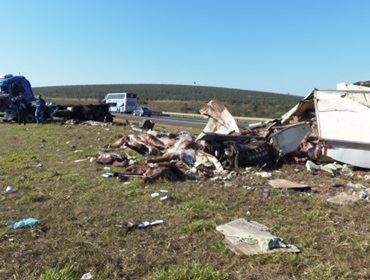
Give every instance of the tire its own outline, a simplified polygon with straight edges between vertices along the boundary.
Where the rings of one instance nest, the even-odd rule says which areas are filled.
[[[36,121],[35,116],[32,114],[27,114],[26,117],[26,122],[29,123],[35,123]]]

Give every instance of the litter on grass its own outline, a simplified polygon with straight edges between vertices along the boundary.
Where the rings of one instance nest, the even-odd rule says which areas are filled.
[[[159,225],[164,223],[164,220],[156,220],[151,222],[147,221],[134,223],[130,222],[127,222],[121,225],[116,225],[119,227],[126,228],[127,230],[131,230],[136,228],[139,229],[147,228],[153,226]]]
[[[89,272],[84,274],[83,274],[81,278],[81,280],[92,280],[93,278],[92,274]]]
[[[5,192],[7,194],[13,193],[14,192],[14,188],[13,187],[9,185],[9,186],[6,187]]]
[[[228,248],[238,255],[252,255],[269,253],[280,252],[292,252],[297,253],[301,251],[296,246],[289,244],[282,239],[270,233],[267,227],[254,221],[249,222],[242,218],[216,227],[216,230],[222,233],[225,237],[224,241]]]
[[[276,179],[272,180],[269,180],[269,184],[274,188],[279,189],[284,189],[301,190],[306,190],[310,189],[310,186],[305,184],[301,184],[290,181],[283,179]]]
[[[35,226],[40,223],[39,222],[37,219],[33,218],[25,218],[27,219],[23,219],[15,223],[11,226],[11,228],[16,229],[26,228],[30,228]]]
[[[349,205],[353,204],[361,199],[359,196],[353,195],[348,194],[344,192],[342,192],[340,193],[327,199],[328,202],[339,205]]]

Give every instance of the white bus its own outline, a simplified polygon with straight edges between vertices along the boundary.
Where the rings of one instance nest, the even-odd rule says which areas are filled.
[[[124,113],[132,113],[136,108],[138,104],[138,98],[136,94],[134,93],[128,93],[124,92],[122,93],[109,93],[104,97],[103,102],[110,105],[109,111],[111,112]]]

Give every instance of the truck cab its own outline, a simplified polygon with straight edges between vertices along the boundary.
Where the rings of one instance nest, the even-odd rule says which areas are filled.
[[[12,108],[12,100],[18,96],[22,92],[24,98],[28,104],[29,109],[29,113],[27,117],[27,121],[32,122],[34,121],[34,110],[31,105],[31,104],[34,99],[34,97],[30,82],[23,76],[14,76],[10,74],[0,76],[0,116],[5,120],[10,120],[15,119],[14,112],[14,108]]]

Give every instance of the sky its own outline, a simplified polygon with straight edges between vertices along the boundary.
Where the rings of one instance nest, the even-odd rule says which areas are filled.
[[[312,0],[308,1],[282,0],[133,0],[0,0],[1,17],[0,62],[0,73],[22,74],[28,78],[33,86],[126,83],[143,83],[199,85],[217,86],[304,95],[313,88],[332,89],[339,81],[354,82],[361,80],[370,80],[370,19],[368,15],[370,1],[352,0]]]

